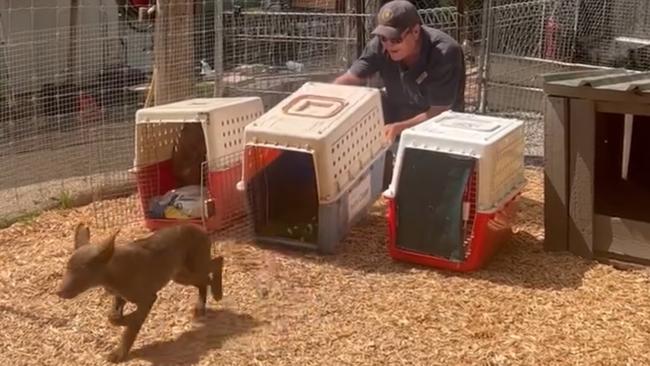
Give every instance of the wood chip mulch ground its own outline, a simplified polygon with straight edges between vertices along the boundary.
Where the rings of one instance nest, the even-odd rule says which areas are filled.
[[[209,317],[202,323],[192,321],[191,311],[195,298],[194,290],[171,284],[162,291],[134,346],[127,365],[632,365],[650,364],[650,272],[644,270],[624,271],[566,254],[552,254],[542,251],[543,175],[537,168],[526,171],[529,182],[523,197],[514,239],[503,248],[484,270],[469,274],[453,273],[392,261],[386,253],[384,207],[379,201],[366,219],[355,227],[346,240],[344,250],[338,255],[326,257],[307,252],[242,243],[223,243],[216,248],[226,257],[223,300],[219,303],[209,300]],[[93,290],[73,300],[63,301],[53,295],[72,247],[72,227],[80,220],[92,221],[94,213],[90,206],[71,210],[49,211],[29,222],[18,223],[0,232],[0,365],[100,365],[118,340],[121,329],[111,326],[106,319],[110,299],[100,290]],[[124,228],[117,241],[122,242],[146,232],[138,223]]]

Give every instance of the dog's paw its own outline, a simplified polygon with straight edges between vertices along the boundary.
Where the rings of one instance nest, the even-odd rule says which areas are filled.
[[[207,311],[205,306],[195,306],[193,309],[192,313],[194,318],[202,318],[206,316]]]
[[[213,299],[218,302],[219,301],[223,299],[223,291],[221,287],[219,286],[214,286],[217,288],[213,290],[211,287],[211,290]]]
[[[210,287],[210,291],[214,300],[218,302],[218,301],[222,300],[223,296],[223,286],[221,280],[221,278],[211,278]]]
[[[121,313],[112,311],[108,313],[108,319],[109,323],[115,326],[125,326],[127,322],[126,323],[126,318]]]
[[[109,353],[106,358],[108,362],[113,363],[120,363],[126,360],[127,352],[125,352],[120,346]]]

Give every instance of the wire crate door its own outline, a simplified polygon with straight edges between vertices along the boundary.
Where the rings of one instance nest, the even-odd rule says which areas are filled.
[[[173,175],[172,156],[174,148],[181,134],[182,124],[170,123],[145,123],[135,125],[134,158],[132,168],[110,174],[111,179],[102,179],[92,186],[94,200],[93,205],[96,226],[107,229],[139,223],[149,216],[149,211],[151,200],[166,193],[177,186]]]

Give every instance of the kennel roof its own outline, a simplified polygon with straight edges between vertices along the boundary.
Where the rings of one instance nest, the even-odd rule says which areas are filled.
[[[545,94],[595,100],[650,104],[650,72],[642,72],[618,68],[601,69],[550,73],[540,75]]]

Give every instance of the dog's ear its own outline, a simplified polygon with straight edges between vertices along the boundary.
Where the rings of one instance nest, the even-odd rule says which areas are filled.
[[[99,244],[100,250],[95,259],[100,262],[105,263],[112,257],[114,250],[116,236],[120,233],[120,229],[115,229],[113,233],[106,238]]]
[[[89,244],[90,240],[90,231],[88,227],[83,223],[78,223],[74,230],[74,249],[78,249],[82,246]]]

